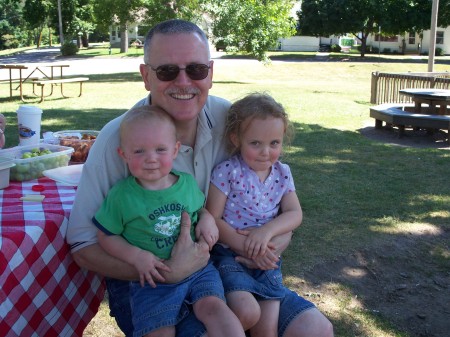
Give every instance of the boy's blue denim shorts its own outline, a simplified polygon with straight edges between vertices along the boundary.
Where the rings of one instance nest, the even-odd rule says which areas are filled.
[[[131,310],[129,297],[130,283],[131,282],[108,278],[106,280],[110,311],[110,315],[114,317],[119,327],[126,337],[132,337],[134,329],[131,316]],[[291,322],[305,311],[315,308],[315,305],[301,297],[296,293],[285,287],[284,290],[285,295],[280,304],[280,310],[278,326],[278,336],[282,337]],[[176,337],[197,337],[204,336],[206,330],[204,326],[195,316],[191,306],[183,306],[181,315],[185,318],[180,321],[176,326]]]
[[[142,288],[139,282],[130,282],[130,294],[132,317],[134,329],[134,336],[139,337],[159,328],[170,326],[175,326],[189,314],[189,306],[201,299],[208,296],[215,296],[225,301],[223,287],[218,272],[210,262],[207,266],[180,282],[175,284],[169,284],[157,283],[156,289],[147,284]]]
[[[279,300],[283,298],[285,294],[282,281],[281,264],[281,259],[278,263],[278,269],[269,270],[251,269],[235,261],[236,254],[229,249],[219,244],[215,244],[211,253],[211,259],[220,274],[225,292],[225,294],[235,291],[246,291],[252,293],[257,300]]]

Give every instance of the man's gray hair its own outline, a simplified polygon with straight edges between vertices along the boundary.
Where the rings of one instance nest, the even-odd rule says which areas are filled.
[[[205,44],[207,48],[208,52],[208,59],[210,59],[210,55],[209,44],[207,37],[203,30],[195,24],[189,21],[178,19],[172,19],[157,24],[147,33],[144,44],[144,62],[149,65],[149,61],[150,49],[151,41],[155,34],[161,34],[165,35],[180,34],[180,33],[187,34],[197,34],[202,40]]]

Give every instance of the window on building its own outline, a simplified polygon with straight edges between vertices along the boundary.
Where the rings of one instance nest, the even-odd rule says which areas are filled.
[[[436,34],[436,44],[443,44],[444,42],[444,31],[437,31]]]
[[[376,34],[375,37],[375,41],[379,41],[381,40],[381,42],[398,42],[398,36],[381,36],[381,39],[379,34]]]
[[[413,45],[415,45],[415,33],[413,32],[409,32],[408,43],[408,44]]]

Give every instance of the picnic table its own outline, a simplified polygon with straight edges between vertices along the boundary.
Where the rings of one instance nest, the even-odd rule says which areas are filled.
[[[81,269],[72,258],[65,237],[70,213],[75,196],[76,187],[59,183],[47,178],[40,178],[34,180],[10,183],[9,187],[0,191],[0,327],[1,335],[5,337],[34,336],[58,337],[63,336],[71,337],[75,336],[82,337],[83,331],[97,312],[105,292],[104,282],[97,274]],[[25,201],[20,198],[32,196],[42,195],[46,198],[41,201]],[[32,187],[36,185],[40,186],[40,191]]]
[[[423,103],[429,106],[428,112],[431,114],[448,115],[448,110],[447,105],[450,104],[450,90],[429,88],[423,89],[410,88],[399,90],[400,94],[412,97],[411,98],[414,103],[414,112],[419,114],[424,112],[422,108]]]
[[[63,69],[70,66],[67,64],[48,64],[35,66],[33,70],[26,76],[24,76],[22,71],[30,68],[25,64],[1,64],[0,69],[9,69],[9,81],[10,97],[13,97],[13,82],[18,81],[18,84],[15,90],[19,89],[19,94],[22,101],[26,102],[23,93],[23,84],[29,81],[33,86],[33,94],[40,97],[39,103],[43,101],[45,97],[51,96],[53,93],[53,87],[56,85],[60,85],[61,91],[61,95],[65,97],[63,89],[63,83],[71,83],[75,82],[80,83],[80,89],[78,97],[82,96],[82,83],[87,81],[90,79],[86,77],[67,78],[63,76]],[[46,84],[50,85],[50,92],[45,95],[44,88]],[[35,91],[36,85],[41,87],[41,91],[39,95]],[[13,70],[19,70],[18,78],[13,76]]]

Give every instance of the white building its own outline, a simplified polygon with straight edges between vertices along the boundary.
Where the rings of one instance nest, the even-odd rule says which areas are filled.
[[[379,49],[383,53],[412,54],[428,54],[430,46],[430,29],[422,33],[424,34],[410,33],[389,37],[382,37],[380,42],[377,34],[368,36],[367,41],[367,48],[373,47]],[[292,36],[294,37],[279,40],[278,50],[285,51],[318,51],[321,44],[332,45],[337,44],[345,48],[343,41],[348,41],[349,37],[338,37],[334,36],[330,37]],[[445,55],[450,55],[450,25],[448,28],[436,28],[436,43],[435,47],[441,49]],[[354,38],[355,45],[360,41]]]

